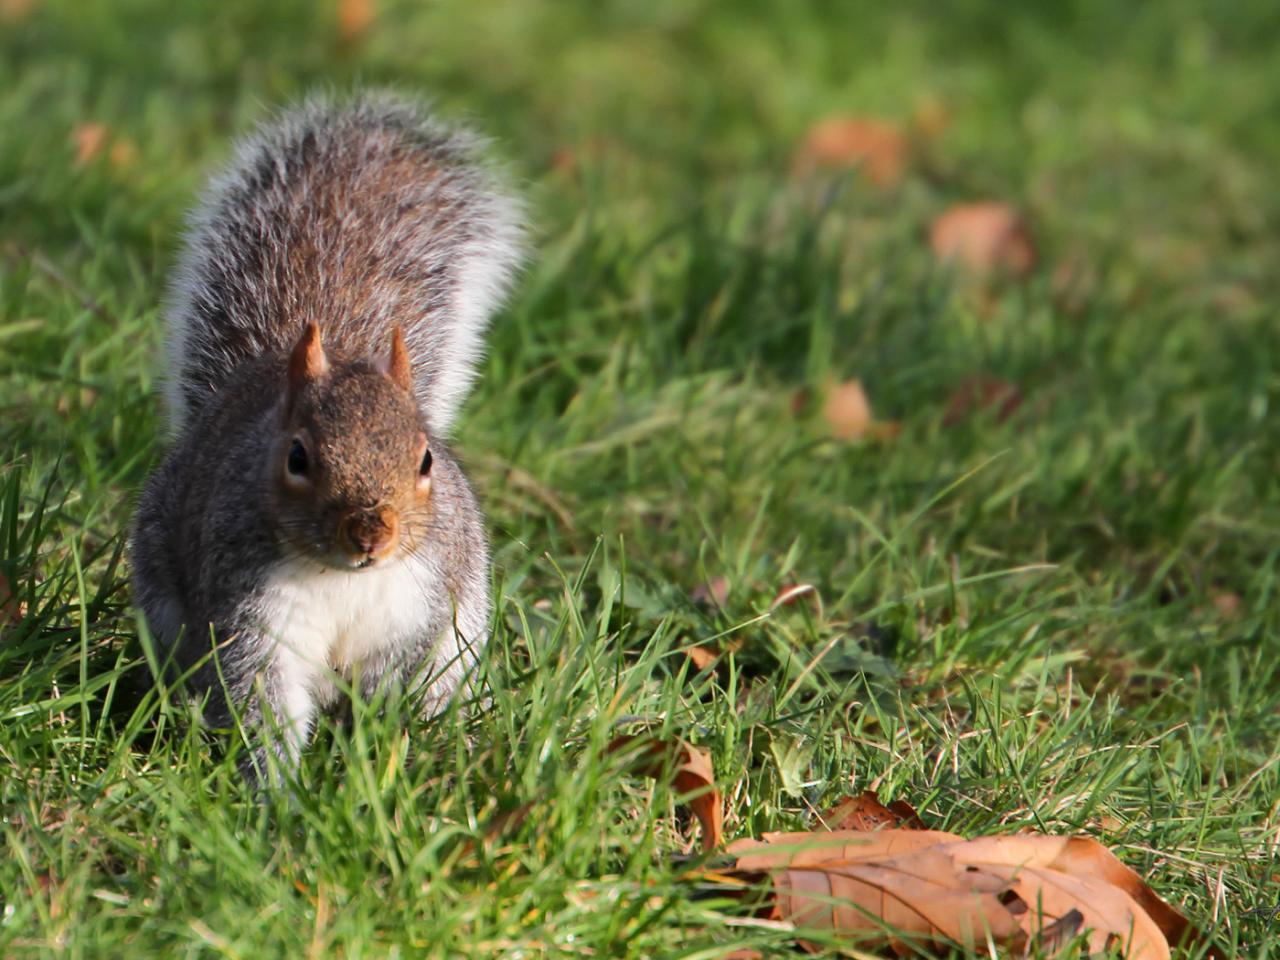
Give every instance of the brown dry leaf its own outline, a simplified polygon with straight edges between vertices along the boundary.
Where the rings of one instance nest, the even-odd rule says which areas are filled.
[[[1003,423],[1021,406],[1024,398],[1017,385],[985,375],[975,375],[965,379],[953,390],[946,403],[942,422],[944,427],[954,427],[976,412],[995,409],[997,421]]]
[[[36,0],[0,0],[0,21],[8,23],[14,23],[26,18],[34,9],[36,5]]]
[[[359,41],[376,19],[376,11],[375,0],[338,0],[337,14],[339,37],[344,44],[353,44]]]
[[[72,141],[76,152],[75,165],[82,168],[91,164],[105,153],[108,162],[113,169],[121,170],[132,166],[137,159],[137,147],[129,140],[122,137],[114,137],[106,125],[96,122],[89,122],[78,126],[72,132]]]
[[[834,438],[842,440],[852,440],[862,438],[869,433],[874,422],[871,406],[861,382],[855,379],[842,383],[833,385],[828,391],[823,410],[823,415]]]
[[[988,201],[957,205],[940,215],[930,229],[930,245],[935,256],[942,261],[956,264],[972,274],[982,276],[995,273],[1022,278],[1035,267],[1038,257],[1036,246],[1025,218],[1014,206],[1002,202]]]
[[[727,579],[723,576],[715,576],[706,583],[700,583],[692,591],[691,598],[696,604],[723,607],[728,597],[729,587]]]
[[[983,941],[988,933],[998,942],[1021,948],[1033,940],[1059,939],[1079,914],[1092,952],[1121,945],[1128,960],[1165,960],[1170,954],[1166,932],[1187,930],[1186,922],[1095,842],[1073,838],[1010,836],[963,841],[947,833],[886,829],[870,833],[766,835],[765,843],[734,843],[729,850],[740,854],[738,868],[745,871],[770,870],[776,890],[775,917],[802,925],[853,934],[885,934],[884,925],[927,940],[951,940],[970,945]],[[1154,920],[1151,909],[1168,911],[1182,926]],[[1115,863],[1097,857],[1095,846]]]
[[[908,140],[897,126],[879,119],[854,117],[833,117],[818,123],[810,129],[796,154],[794,167],[797,172],[806,173],[818,168],[835,169],[857,168],[871,184],[883,188],[890,188],[902,181],[908,157]]]
[[[740,651],[743,645],[742,639],[738,637],[711,645],[704,644],[690,646],[683,649],[698,671],[703,671],[718,665],[726,655]]]
[[[85,167],[98,157],[107,141],[108,133],[106,126],[100,123],[92,122],[78,125],[72,132],[72,138],[76,151],[76,166]]]
[[[682,649],[699,672],[712,668],[720,658],[721,652],[713,648],[701,645],[696,645]]]
[[[709,851],[719,846],[723,840],[723,813],[720,793],[715,787],[714,773],[710,755],[683,740],[663,741],[642,736],[623,735],[614,739],[607,748],[607,753],[633,752],[637,758],[637,770],[643,774],[656,779],[670,777],[675,790],[682,795],[700,823],[703,849]]]
[[[1128,960],[1159,960],[1170,956],[1169,943],[1202,942],[1202,935],[1105,847],[1090,838],[1017,835],[964,840],[947,833],[889,828],[866,832],[766,834],[762,841],[738,841],[729,846],[741,871],[771,871],[777,892],[777,916],[805,925],[850,932],[880,929],[862,910],[890,925],[925,938],[945,937],[963,942],[986,926],[997,940],[1020,946],[1038,937],[1042,946],[1076,926],[1089,929],[1088,940],[1092,952],[1121,945]],[[827,902],[832,898],[849,898],[850,904]],[[1213,947],[1210,956],[1223,956]]]
[[[899,799],[886,806],[879,799],[875,791],[868,790],[855,797],[847,797],[820,817],[824,826],[830,830],[871,831],[886,827],[923,831],[927,829],[917,812],[906,801]]]

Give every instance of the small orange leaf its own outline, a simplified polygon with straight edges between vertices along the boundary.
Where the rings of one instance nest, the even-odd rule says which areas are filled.
[[[15,23],[27,17],[34,9],[36,5],[36,0],[0,0],[0,21],[8,23]]]
[[[709,669],[714,666],[721,656],[720,652],[707,646],[697,645],[682,649],[693,663],[697,670],[702,671]]]
[[[834,385],[829,389],[823,409],[823,414],[834,437],[841,440],[852,440],[862,438],[869,433],[874,422],[871,406],[861,382],[857,379]]]
[[[809,172],[816,168],[839,169],[857,168],[873,185],[883,188],[893,187],[902,180],[908,156],[908,141],[897,126],[878,119],[853,117],[834,117],[820,122],[810,129],[797,153],[795,167],[798,172]]]
[[[825,827],[832,830],[872,831],[885,826],[913,830],[926,830],[925,826],[918,814],[906,801],[899,799],[886,806],[879,799],[875,791],[867,790],[858,796],[846,798],[820,817]]]
[[[935,219],[930,232],[930,245],[935,256],[942,261],[955,264],[975,275],[998,273],[1016,277],[1026,276],[1035,266],[1038,258],[1036,247],[1025,219],[1017,209],[1007,203],[989,201],[956,205]]]
[[[80,125],[73,130],[72,138],[76,151],[76,165],[82,167],[87,165],[99,156],[108,139],[108,128],[101,123],[91,122]]]
[[[691,598],[695,603],[722,607],[728,598],[729,585],[727,579],[723,576],[716,576],[706,583],[698,584],[691,593]]]
[[[341,41],[346,44],[352,44],[360,40],[376,18],[375,0],[338,0],[338,30]]]
[[[624,735],[616,738],[608,745],[606,753],[635,752],[637,759],[637,770],[644,775],[657,779],[670,777],[675,790],[681,794],[699,821],[701,828],[703,850],[709,851],[719,846],[723,840],[723,812],[720,794],[716,787],[710,755],[683,740],[665,741],[639,736]]]

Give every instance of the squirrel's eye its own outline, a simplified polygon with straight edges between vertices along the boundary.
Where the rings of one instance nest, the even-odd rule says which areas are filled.
[[[419,468],[419,475],[423,477],[428,476],[431,470],[433,459],[430,450],[425,449]]]
[[[290,474],[296,477],[301,477],[306,475],[309,466],[308,457],[305,447],[299,438],[294,438],[291,443],[287,457],[286,468]]]

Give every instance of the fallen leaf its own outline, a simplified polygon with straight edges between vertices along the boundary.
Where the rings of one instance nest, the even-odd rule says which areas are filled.
[[[1029,228],[1022,214],[1012,205],[1003,202],[990,201],[957,205],[940,215],[930,229],[930,245],[935,256],[941,261],[955,264],[972,274],[983,276],[995,273],[1022,278],[1035,267],[1038,257],[1036,247]]]
[[[137,160],[137,150],[134,144],[126,138],[113,136],[106,125],[94,121],[77,126],[72,132],[72,140],[76,153],[75,163],[77,167],[84,167],[91,164],[105,153],[109,165],[118,170],[128,168]]]
[[[809,130],[797,152],[794,168],[803,174],[818,168],[835,169],[856,168],[870,183],[882,188],[894,187],[903,179],[908,155],[908,140],[897,126],[878,119],[854,117],[833,117],[818,123]]]
[[[691,600],[700,605],[713,605],[717,607],[723,607],[728,597],[729,587],[727,579],[723,576],[716,576],[706,583],[698,584],[691,593]]]
[[[34,9],[36,5],[36,0],[0,0],[0,21],[14,23],[27,17]]]
[[[684,648],[683,651],[689,658],[699,672],[712,668],[718,661],[721,655],[721,651],[705,646],[696,645]]]
[[[952,835],[930,831],[884,829],[867,833],[765,835],[765,842],[731,843],[729,851],[738,855],[737,869],[750,872],[768,871],[775,887],[775,917],[802,926],[847,934],[886,936],[885,926],[933,942],[983,943],[988,935],[1019,950],[1036,937],[1061,937],[1063,926],[1074,924],[1073,911],[1080,913],[1092,953],[1119,945],[1129,960],[1163,960],[1170,956],[1166,932],[1134,894],[1145,895],[1138,887],[1121,887],[1094,872],[1099,863],[1086,848],[1076,851],[1069,838],[1009,836],[962,840]]]
[[[353,44],[359,41],[376,19],[375,0],[338,0],[337,14],[339,38],[345,44]]]
[[[76,165],[82,167],[91,163],[101,152],[107,140],[108,132],[106,126],[100,123],[91,122],[77,126],[72,133],[72,138],[76,151]]]
[[[965,379],[953,390],[946,403],[942,422],[945,427],[956,426],[974,413],[994,409],[997,421],[1003,423],[1020,407],[1023,401],[1023,395],[1016,384],[985,375],[975,375]]]
[[[877,421],[874,417],[869,400],[860,380],[854,379],[846,382],[829,385],[826,391],[823,414],[832,436],[839,440],[854,440],[866,437],[878,440],[894,439],[900,431],[900,424],[896,421]],[[801,412],[792,405],[795,413]]]
[[[700,822],[703,850],[709,851],[719,846],[723,839],[723,813],[720,795],[716,788],[710,755],[683,740],[665,741],[639,736],[626,735],[615,738],[608,746],[606,753],[635,752],[638,773],[657,779],[670,778],[672,784]]]
[[[729,654],[739,652],[743,646],[743,641],[740,637],[726,638],[721,642],[710,644],[697,644],[683,648],[683,652],[691,660],[698,671],[710,669],[717,665]]]
[[[886,827],[923,831],[927,829],[916,811],[904,800],[898,799],[885,806],[879,799],[875,791],[868,790],[855,797],[847,797],[820,817],[822,823],[829,830],[871,831]]]

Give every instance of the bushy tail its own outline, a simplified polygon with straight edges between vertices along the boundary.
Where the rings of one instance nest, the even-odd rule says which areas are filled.
[[[240,145],[227,171],[215,178],[194,213],[171,290],[169,308],[169,367],[166,391],[172,433],[176,435],[240,363],[257,356],[285,352],[308,322],[320,322],[327,346],[371,356],[385,348],[389,327],[401,324],[413,364],[416,396],[434,433],[447,434],[474,378],[489,318],[506,295],[522,257],[523,219],[521,206],[479,157],[481,143],[473,134],[436,123],[411,101],[387,93],[366,93],[344,101],[318,96],[264,125]]]

